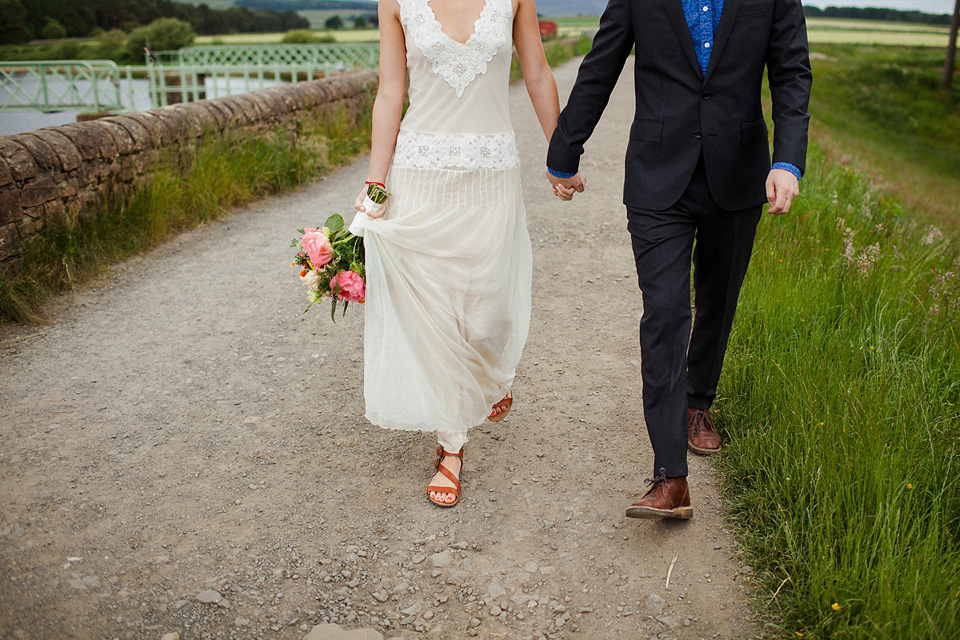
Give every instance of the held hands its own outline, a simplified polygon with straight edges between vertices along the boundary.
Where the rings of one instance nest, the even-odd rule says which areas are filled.
[[[776,215],[788,213],[792,202],[799,194],[799,183],[797,177],[789,171],[781,169],[771,169],[765,183],[767,199],[771,203],[767,213]]]
[[[546,175],[552,186],[555,194],[563,201],[570,201],[575,193],[583,192],[588,186],[585,177],[579,172],[574,176],[570,178],[558,178],[547,171]]]

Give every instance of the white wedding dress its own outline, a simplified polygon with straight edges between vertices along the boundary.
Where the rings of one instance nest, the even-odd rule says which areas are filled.
[[[526,338],[530,319],[531,251],[520,187],[519,158],[509,112],[509,73],[512,55],[513,12],[510,0],[487,0],[470,39],[463,44],[445,35],[427,0],[400,0],[401,20],[406,42],[410,105],[402,121],[386,185],[393,194],[384,217],[372,219],[359,212],[350,230],[364,237],[366,256],[365,352],[364,389],[367,418],[373,423],[391,429],[436,431],[462,435],[488,417],[492,406],[510,389]]]

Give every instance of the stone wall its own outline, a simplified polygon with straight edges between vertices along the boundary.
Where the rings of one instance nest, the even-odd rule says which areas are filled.
[[[0,137],[0,267],[17,262],[23,241],[39,231],[47,221],[60,216],[78,217],[91,207],[102,205],[106,191],[133,190],[149,180],[154,169],[166,162],[188,163],[199,138],[229,134],[245,136],[280,129],[295,137],[299,132],[298,122],[314,120],[342,109],[354,114],[369,109],[377,82],[377,72],[366,72],[282,86],[233,96],[174,105],[149,111],[115,116]]]

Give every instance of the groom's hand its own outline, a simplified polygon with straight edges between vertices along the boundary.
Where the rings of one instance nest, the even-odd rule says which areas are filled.
[[[546,175],[552,186],[555,194],[563,201],[570,201],[575,193],[583,192],[587,188],[587,184],[586,180],[580,172],[570,178],[559,178],[551,174],[548,169]]]
[[[767,213],[774,214],[783,214],[788,213],[792,202],[799,194],[799,182],[796,176],[789,171],[781,169],[770,169],[765,185],[767,198],[770,205]]]

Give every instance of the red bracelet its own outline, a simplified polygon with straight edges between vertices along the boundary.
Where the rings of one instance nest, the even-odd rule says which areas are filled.
[[[374,184],[380,186],[380,187],[385,188],[385,184],[380,182],[374,181],[366,181],[365,184],[367,185]]]

